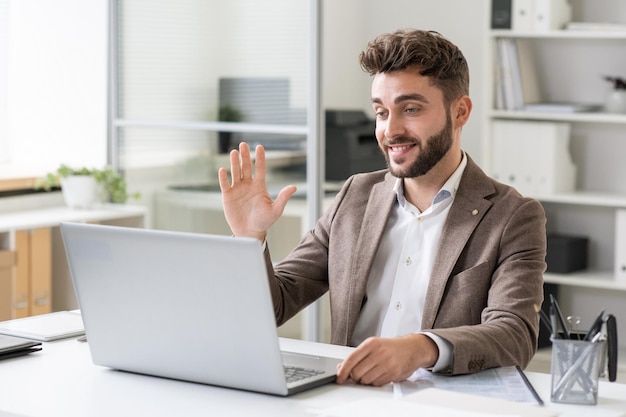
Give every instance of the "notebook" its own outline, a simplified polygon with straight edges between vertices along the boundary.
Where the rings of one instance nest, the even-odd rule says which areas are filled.
[[[60,228],[93,362],[98,365],[125,371],[285,396],[334,381],[338,359],[302,355],[280,351],[266,268],[260,242],[254,239],[91,224],[61,223]],[[315,370],[320,374],[295,382],[286,382],[284,366]]]
[[[82,320],[79,312],[73,311],[60,311],[51,313],[27,317],[0,322],[0,334],[4,334],[41,341],[52,341],[64,338],[79,336],[85,333]]]

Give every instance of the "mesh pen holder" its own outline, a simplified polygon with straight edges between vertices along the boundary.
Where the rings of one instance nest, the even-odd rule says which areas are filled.
[[[556,403],[585,404],[593,405],[597,404],[598,384],[599,377],[605,363],[604,359],[606,355],[606,340],[591,341],[560,339],[552,339],[551,376],[551,401]]]

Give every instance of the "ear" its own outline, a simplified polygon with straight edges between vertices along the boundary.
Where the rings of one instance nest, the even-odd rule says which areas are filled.
[[[453,122],[455,126],[459,128],[463,126],[469,119],[471,113],[472,107],[472,102],[469,96],[465,95],[455,100],[452,105],[451,113]]]

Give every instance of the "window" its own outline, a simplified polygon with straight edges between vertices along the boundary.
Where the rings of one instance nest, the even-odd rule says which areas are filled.
[[[0,0],[0,163],[5,162],[9,159],[7,153],[8,115],[7,101],[8,89],[8,60],[9,38],[9,0]]]
[[[38,176],[57,167],[61,162],[85,165],[104,165],[107,155],[107,36],[108,0],[54,0],[0,0],[0,60],[0,110],[0,138],[2,155],[0,163],[0,177]]]

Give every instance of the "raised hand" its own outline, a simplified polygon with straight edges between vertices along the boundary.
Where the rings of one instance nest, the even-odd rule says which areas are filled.
[[[229,182],[227,170],[223,167],[218,170],[218,177],[220,186],[225,217],[234,235],[256,238],[263,241],[269,228],[282,214],[288,200],[296,192],[296,187],[292,185],[284,187],[273,202],[270,196],[266,184],[266,171],[265,152],[262,146],[258,145],[255,150],[254,174],[249,146],[243,142],[239,145],[239,150],[232,150],[230,154],[231,176],[231,182]]]

